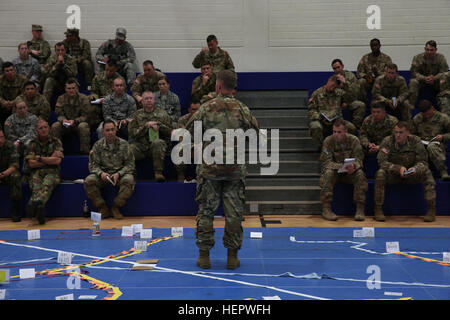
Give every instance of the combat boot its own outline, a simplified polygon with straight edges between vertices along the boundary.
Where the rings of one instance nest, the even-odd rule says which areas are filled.
[[[180,182],[184,182],[185,178],[185,176],[183,172],[179,172],[177,176],[177,181]]]
[[[435,221],[436,209],[435,205],[429,205],[427,213],[424,217],[424,222],[433,222]]]
[[[114,219],[123,219],[123,216],[119,210],[119,207],[117,205],[113,205],[111,209],[112,214]]]
[[[13,222],[20,222],[21,220],[20,203],[22,202],[19,200],[12,200],[11,209],[11,217]]]
[[[322,216],[325,220],[332,221],[337,221],[338,219],[338,218],[335,214],[331,209],[331,204],[329,203],[324,203],[323,205],[322,212]]]
[[[36,215],[36,203],[31,201],[27,204],[26,208],[26,212],[27,218],[34,218]]]
[[[107,204],[104,204],[100,206],[99,210],[101,214],[101,218],[103,219],[107,219],[106,218],[110,217],[110,212],[107,206],[105,205]]]
[[[40,204],[36,206],[36,217],[40,225],[41,223],[41,225],[45,224],[45,209],[44,205]]]
[[[197,260],[197,264],[200,268],[204,269],[208,269],[211,267],[210,262],[209,254],[209,250],[201,250],[200,248],[199,252],[199,256]]]
[[[364,207],[364,203],[357,203],[356,206],[356,212],[354,218],[355,221],[363,221],[365,220]]]
[[[155,171],[155,178],[156,182],[165,182],[166,180],[161,171]]]
[[[383,222],[386,220],[381,206],[375,206],[374,215],[374,220],[378,221]]]
[[[441,174],[441,179],[445,181],[450,181],[450,175],[448,174],[446,169],[442,170],[440,174]]]
[[[237,249],[228,249],[227,258],[227,269],[235,269],[240,266],[240,261],[237,256]]]

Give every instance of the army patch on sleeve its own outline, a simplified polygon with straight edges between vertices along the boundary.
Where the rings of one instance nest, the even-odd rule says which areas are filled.
[[[386,148],[382,148],[381,151],[386,154],[390,153],[389,152]]]

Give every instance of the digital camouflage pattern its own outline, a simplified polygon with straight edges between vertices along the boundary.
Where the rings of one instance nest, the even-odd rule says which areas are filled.
[[[28,107],[28,112],[33,114],[37,116],[39,118],[41,118],[47,121],[49,120],[51,109],[50,105],[46,98],[42,95],[38,93],[37,93],[33,98],[29,99],[23,94],[22,94],[15,99],[15,105],[22,101],[25,102]]]
[[[19,154],[15,145],[10,141],[6,140],[4,144],[0,149],[0,172],[4,171],[11,167],[17,168],[11,175],[0,179],[0,184],[6,184],[10,186],[10,198],[13,200],[20,200],[22,197],[22,185],[21,176],[19,170]]]
[[[214,73],[218,74],[217,73],[223,70],[229,70],[234,72],[235,68],[232,60],[230,56],[227,51],[223,50],[219,46],[216,53],[212,54],[209,50],[203,51],[197,54],[192,63],[194,68],[202,68],[200,67],[206,63],[204,62],[209,62],[212,68]]]
[[[380,121],[375,121],[371,115],[365,118],[359,132],[358,136],[364,151],[367,151],[369,143],[373,143],[377,145],[380,145],[384,138],[392,134],[395,126],[398,122],[397,118],[386,113],[385,117]]]

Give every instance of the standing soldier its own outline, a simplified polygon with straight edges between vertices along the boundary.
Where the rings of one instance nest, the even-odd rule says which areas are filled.
[[[402,76],[398,75],[398,70],[397,65],[391,63],[387,64],[385,74],[376,79],[372,91],[372,101],[382,101],[386,103],[388,107],[386,111],[391,114],[404,121],[411,122],[411,114],[410,110],[414,107],[407,101],[409,92],[406,81]]]
[[[24,76],[16,73],[14,65],[10,62],[5,62],[2,66],[3,73],[0,77],[0,125],[2,125],[6,119],[6,118],[10,116],[13,111],[14,101],[21,93],[24,85],[27,80],[28,79]]]
[[[79,72],[83,72],[85,79],[86,86],[89,87],[92,85],[92,80],[94,76],[94,68],[92,63],[91,52],[91,47],[89,41],[85,39],[81,39],[79,36],[79,29],[73,28],[74,29],[69,29],[65,32],[66,38],[63,42],[65,46],[67,53],[74,58]]]
[[[60,173],[60,165],[64,156],[61,141],[49,134],[50,128],[48,124],[45,120],[39,119],[36,126],[37,138],[30,142],[25,158],[31,171],[30,175],[29,184],[31,192],[31,197],[27,205],[27,215],[31,217],[36,217],[40,224],[45,224],[45,206],[53,191],[59,184],[61,180]]]
[[[51,48],[48,42],[42,38],[43,27],[41,25],[33,24],[32,27],[32,40],[27,42],[30,52],[31,56],[37,60],[42,67],[47,61],[51,54]]]
[[[332,130],[332,126],[335,120],[342,117],[342,107],[344,91],[338,88],[337,81],[337,77],[335,76],[330,77],[325,85],[314,91],[308,103],[308,115],[310,122],[309,124],[310,134],[313,139],[321,148],[324,138],[330,134]],[[347,129],[352,134],[356,131],[356,127],[352,123],[345,121]]]
[[[229,70],[235,73],[235,68],[232,60],[228,52],[222,49],[218,45],[218,41],[216,35],[209,35],[206,40],[207,42],[207,46],[202,48],[202,50],[197,54],[192,63],[194,68],[201,68],[205,62],[209,62],[212,68],[214,73],[217,75],[218,72],[224,70]]]
[[[99,66],[100,70],[104,70],[104,65],[110,60],[114,60],[118,66],[118,72],[127,80],[127,84],[131,87],[136,78],[136,69],[135,65],[136,55],[133,47],[126,39],[126,34],[127,32],[125,28],[120,27],[116,29],[116,35],[115,39],[111,39],[102,43],[98,49],[96,55],[96,59]]]
[[[398,122],[397,118],[386,113],[385,109],[387,104],[383,101],[373,102],[371,108],[371,114],[364,120],[358,135],[360,141],[364,152],[368,154],[374,154],[378,153],[380,147],[379,146],[384,138],[392,134],[395,126]]]
[[[379,169],[375,176],[375,183],[374,198],[375,206],[374,219],[377,221],[385,221],[385,217],[382,208],[385,197],[385,184],[397,184],[401,183],[412,184],[423,183],[424,189],[425,199],[428,205],[428,211],[424,219],[425,222],[431,222],[435,220],[436,208],[436,200],[435,181],[428,166],[427,153],[419,137],[410,134],[409,125],[405,122],[401,121],[395,126],[393,135],[386,137],[381,144],[378,159]]]
[[[391,58],[387,54],[380,52],[381,44],[379,39],[374,38],[370,42],[371,53],[365,54],[361,59],[358,65],[356,74],[359,82],[362,96],[367,99],[367,92],[372,89],[373,84],[376,78],[384,74],[386,69],[387,64],[392,62]]]
[[[191,90],[192,102],[200,102],[203,96],[211,92],[215,92],[215,88],[216,76],[212,69],[210,62],[205,61],[201,67],[201,75],[197,76],[193,81]]]
[[[223,241],[224,247],[228,249],[227,268],[234,269],[241,265],[236,253],[241,249],[243,237],[242,221],[245,205],[245,183],[246,169],[245,164],[222,164],[213,162],[209,164],[205,163],[199,164],[197,170],[197,192],[196,199],[198,206],[196,235],[197,239],[196,243],[199,249],[199,257],[196,264],[201,268],[210,268],[209,250],[214,246],[214,230],[213,226],[214,214],[219,206],[222,196],[225,216],[225,227]],[[203,133],[210,129],[219,130],[223,137],[225,137],[227,129],[235,130],[240,129],[245,130],[253,128],[257,130],[259,126],[247,106],[234,98],[231,94],[236,85],[236,74],[229,70],[223,70],[217,74],[216,86],[217,98],[213,99],[202,105],[200,109],[193,115],[186,125],[186,129],[194,133],[195,122],[201,122]],[[235,146],[226,148],[226,138],[222,140],[225,151],[235,153]],[[209,144],[205,144],[204,149],[210,147]]]
[[[331,211],[331,203],[333,199],[333,191],[334,185],[338,182],[353,184],[354,188],[353,198],[356,205],[356,213],[354,219],[357,221],[364,221],[365,217],[364,212],[365,195],[368,188],[368,183],[362,168],[364,156],[360,143],[357,137],[348,133],[343,120],[338,118],[333,125],[333,134],[325,139],[323,145],[320,160],[322,163],[322,173],[320,179],[321,192],[320,197],[322,205],[322,216],[325,220],[336,221],[338,217]],[[353,162],[346,164],[346,159],[354,158]]]
[[[11,202],[11,217],[13,222],[20,222],[21,218],[20,205],[22,197],[22,189],[21,176],[19,170],[19,155],[16,148],[12,142],[6,140],[4,132],[0,128],[0,184],[6,184],[10,186],[11,190],[10,194]]]
[[[67,80],[72,77],[76,77],[78,71],[76,62],[74,58],[67,54],[65,46],[63,42],[58,42],[55,46],[55,54],[52,55],[47,62],[44,67],[45,67],[46,78],[43,90],[43,94],[47,99],[50,102],[53,95],[56,91],[63,91]]]
[[[132,194],[135,186],[135,159],[127,141],[116,136],[117,128],[115,122],[111,120],[105,120],[103,128],[103,137],[95,143],[89,158],[89,167],[90,175],[85,179],[84,186],[87,195],[93,203],[99,209],[103,219],[110,217],[110,212],[101,194],[101,188],[110,184],[119,186],[119,191],[117,196],[111,209],[114,219],[122,219],[123,217],[119,209],[126,204],[126,202]]]
[[[14,100],[16,105],[21,101],[25,102],[28,107],[28,111],[38,117],[48,121],[50,116],[51,110],[50,104],[45,97],[38,92],[37,86],[34,82],[28,81],[24,84],[23,93]]]
[[[64,135],[75,132],[78,134],[80,142],[80,152],[83,154],[88,154],[90,150],[90,128],[87,122],[89,105],[90,105],[89,100],[87,96],[79,92],[79,87],[75,78],[71,78],[67,80],[65,87],[65,94],[61,95],[56,102],[55,111],[58,120],[52,124],[51,131],[52,134],[59,139]]]
[[[445,162],[446,158],[446,145],[449,140],[450,142],[450,119],[447,115],[436,110],[429,100],[421,100],[418,105],[420,112],[413,119],[414,128],[413,132],[422,139],[428,154],[430,160],[434,165],[440,174],[443,180],[450,180]]]
[[[153,159],[153,167],[155,175],[156,182],[165,182],[165,177],[163,176],[164,162],[164,158],[168,148],[171,144],[170,139],[172,128],[172,120],[165,110],[160,108],[156,108],[154,93],[147,91],[142,94],[143,108],[135,112],[132,117],[132,120],[129,126],[129,130],[130,148],[134,155],[135,160],[141,160],[147,157]],[[155,136],[151,135],[152,130]]]
[[[164,74],[156,70],[154,66],[152,61],[147,60],[143,62],[143,73],[138,76],[131,87],[132,96],[135,98],[138,108],[142,108],[142,94],[146,91],[155,92],[159,90],[158,83],[160,77],[164,75]]]
[[[6,137],[9,141],[13,142],[17,149],[20,155],[23,155],[31,140],[36,138],[36,126],[38,119],[35,115],[28,112],[28,108],[25,102],[22,101],[17,104],[14,112],[5,122],[5,133]]]
[[[435,90],[439,92],[440,81],[444,76],[445,72],[447,72],[449,68],[445,56],[437,52],[437,43],[433,40],[428,40],[425,46],[425,52],[418,54],[413,58],[410,70],[411,74],[411,79],[409,85],[409,100],[414,107],[416,105],[420,89],[424,86],[432,86]]]

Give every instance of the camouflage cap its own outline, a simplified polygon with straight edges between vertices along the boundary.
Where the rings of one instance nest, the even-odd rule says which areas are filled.
[[[78,36],[79,34],[79,29],[75,28],[71,28],[70,30],[68,27],[67,31],[64,32],[64,33],[66,36],[71,35],[73,35]]]
[[[43,27],[41,26],[42,25],[32,24],[32,31],[43,31]]]
[[[120,27],[116,29],[116,38],[120,40],[125,40],[127,31],[126,30],[125,28],[121,27]]]

